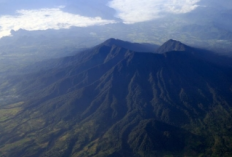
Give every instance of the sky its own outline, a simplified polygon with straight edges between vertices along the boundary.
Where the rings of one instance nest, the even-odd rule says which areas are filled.
[[[164,17],[170,14],[185,14],[193,11],[197,8],[202,6],[198,5],[201,0],[102,0],[101,2],[97,2],[93,0],[79,0],[75,1],[71,0],[51,0],[48,2],[43,0],[39,1],[31,0],[23,0],[19,1],[15,0],[0,0],[0,38],[6,36],[10,36],[12,30],[16,31],[20,29],[31,31],[35,30],[58,29],[67,29],[73,26],[80,27],[85,27],[97,25],[104,25],[116,23],[132,24],[149,21]]]
[[[231,44],[232,32],[232,0],[151,0],[48,0],[42,0],[38,1],[34,0],[0,0],[0,40],[4,37],[13,36],[18,30],[35,31],[39,30],[45,33],[47,32],[42,30],[68,30],[72,28],[81,28],[86,29],[91,28],[90,33],[95,34],[101,41],[111,37],[115,37],[134,42],[147,42],[159,44],[171,38],[196,46],[211,47],[221,47],[222,43],[225,44],[224,49],[228,49]],[[100,27],[102,32],[97,32]],[[112,33],[112,29],[116,33]],[[99,36],[100,33],[104,35]]]

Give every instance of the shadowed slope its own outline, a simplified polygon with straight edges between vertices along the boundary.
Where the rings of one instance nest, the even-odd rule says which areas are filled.
[[[160,54],[134,52],[114,45],[110,46],[103,44],[85,53],[77,55],[73,58],[63,60],[63,68],[56,68],[36,74],[31,74],[27,80],[16,85],[20,92],[30,96],[22,106],[22,110],[14,118],[0,123],[1,127],[0,148],[2,155],[13,156],[62,156],[123,157],[149,157],[170,155],[175,156],[199,156],[203,154],[207,156],[225,156],[231,153],[231,132],[232,90],[232,72],[231,68],[215,64],[199,57],[186,49],[182,51],[171,51]]]

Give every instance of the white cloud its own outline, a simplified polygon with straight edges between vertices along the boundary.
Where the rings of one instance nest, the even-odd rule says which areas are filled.
[[[109,2],[109,6],[117,11],[117,17],[123,20],[124,23],[128,24],[132,24],[138,22],[142,22],[147,21],[158,18],[162,16],[162,14],[168,13],[172,13],[177,14],[186,13],[192,11],[196,8],[197,8],[197,3],[201,0],[113,0]]]
[[[36,10],[18,10],[16,16],[10,16],[8,15],[0,16],[0,38],[4,36],[7,36],[11,35],[11,30],[18,31],[16,30],[23,29],[31,31],[36,30],[57,29],[65,29],[69,28],[73,26],[81,27],[85,27],[95,25],[103,25],[112,23],[116,22],[112,20],[105,20],[100,17],[93,17],[95,18],[81,16],[79,15],[68,13],[61,10],[64,7],[60,7],[56,8],[47,8]]]

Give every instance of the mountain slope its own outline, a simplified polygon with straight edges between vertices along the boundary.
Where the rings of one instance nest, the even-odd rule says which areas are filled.
[[[109,45],[103,43],[90,50],[70,58],[65,58],[61,64],[56,68],[27,76],[17,77],[16,89],[26,97],[21,103],[15,104],[1,110],[8,110],[16,113],[7,119],[0,118],[0,144],[0,156],[60,156],[127,157],[182,156],[230,156],[232,149],[231,140],[232,86],[232,69],[227,66],[222,66],[201,58],[187,48],[180,51],[176,49],[160,54],[135,52],[121,47],[113,43]],[[166,45],[168,47],[173,47],[173,45]]]
[[[173,51],[191,51],[192,49],[192,48],[178,41],[171,39],[169,40],[159,47],[156,52],[159,53],[163,53]]]

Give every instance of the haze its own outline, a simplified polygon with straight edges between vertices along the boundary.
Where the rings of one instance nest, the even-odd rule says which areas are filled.
[[[133,42],[148,43],[159,45],[170,39],[178,40],[190,45],[204,48],[223,53],[230,54],[230,48],[232,44],[232,2],[229,0],[220,1],[212,0],[122,0],[103,0],[99,1],[87,0],[52,0],[48,1],[23,0],[19,1],[13,0],[0,0],[0,39],[1,57],[2,63],[12,61],[12,57],[18,57],[18,61],[23,58],[23,60],[32,62],[42,59],[55,58],[71,54],[75,51],[93,46],[111,37]]]
[[[232,19],[232,0],[87,0],[39,0],[0,0],[0,157],[92,157],[145,157],[168,156],[221,156],[226,157],[232,155],[232,96]]]

